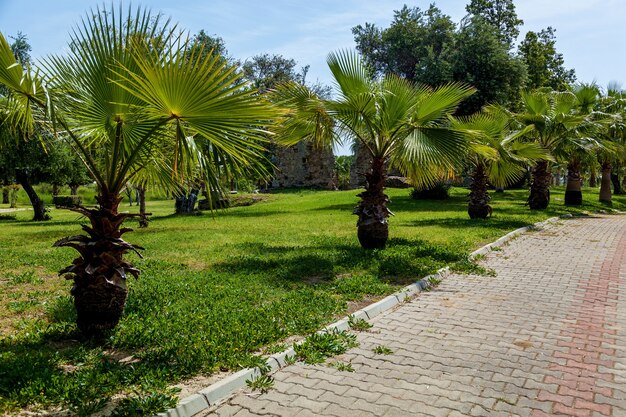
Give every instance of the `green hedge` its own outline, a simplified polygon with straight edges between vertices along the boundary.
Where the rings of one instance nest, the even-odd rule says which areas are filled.
[[[82,200],[80,196],[69,195],[71,196],[53,196],[53,204],[57,207],[74,207],[78,206],[82,204]]]

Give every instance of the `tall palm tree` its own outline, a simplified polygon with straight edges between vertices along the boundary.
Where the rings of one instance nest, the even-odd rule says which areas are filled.
[[[605,142],[605,146],[597,151],[597,155],[601,168],[601,184],[599,198],[601,202],[612,203],[611,180],[611,176],[614,165],[622,162],[625,158],[624,154],[626,145],[626,93],[619,89],[608,87],[606,95],[602,97],[599,104],[600,110],[606,117],[606,122],[601,130],[600,135]]]
[[[557,159],[566,159],[567,151],[572,146],[576,146],[576,141],[582,137],[587,130],[596,126],[591,116],[577,111],[578,102],[576,96],[571,92],[560,92],[539,90],[522,94],[523,110],[516,114],[516,119],[524,126],[533,127],[528,136]],[[545,209],[549,205],[551,176],[549,159],[542,159],[536,162],[532,170],[530,193],[528,202],[530,209]]]
[[[471,168],[471,182],[468,206],[468,214],[471,219],[485,219],[492,214],[492,208],[489,204],[488,184],[490,183],[497,188],[502,188],[519,180],[525,173],[528,165],[542,159],[551,160],[550,156],[539,144],[532,142],[524,142],[523,137],[533,128],[529,126],[522,129],[515,129],[513,120],[506,110],[497,106],[489,106],[483,111],[471,116],[461,118],[453,122],[452,126],[457,129],[471,134],[471,143],[464,163]]]
[[[379,80],[372,79],[357,53],[345,51],[329,54],[327,61],[336,83],[336,99],[323,100],[306,87],[292,83],[280,86],[273,92],[274,99],[285,107],[289,113],[283,125],[283,136],[294,143],[303,140],[313,140],[326,145],[344,139],[360,142],[370,153],[372,161],[370,170],[365,174],[366,182],[365,191],[359,194],[361,200],[353,212],[360,217],[357,223],[359,243],[366,249],[384,248],[388,239],[388,219],[390,212],[387,207],[389,200],[384,191],[384,184],[389,166],[397,167],[415,181],[424,182],[435,181],[441,166],[450,166],[458,159],[466,141],[463,133],[449,127],[449,119],[459,103],[476,91],[467,85],[452,83],[434,89],[415,85],[394,75],[388,75]]]
[[[89,219],[90,225],[82,228],[87,234],[60,239],[55,245],[72,247],[80,253],[72,265],[60,271],[75,281],[72,292],[77,313],[77,326],[85,335],[97,335],[116,326],[124,309],[128,291],[125,282],[128,274],[136,276],[141,272],[124,259],[124,254],[140,249],[121,237],[131,229],[121,227],[130,214],[118,212],[122,189],[143,170],[150,169],[163,187],[174,189],[200,166],[207,181],[213,181],[219,169],[231,172],[247,168],[259,169],[260,152],[266,137],[264,126],[277,115],[276,111],[249,90],[242,89],[238,69],[228,64],[217,55],[203,57],[170,22],[141,9],[124,13],[120,10],[100,10],[85,17],[72,33],[68,55],[50,57],[41,64],[42,78],[33,76],[12,59],[5,39],[0,34],[0,80],[10,91],[8,108],[13,126],[21,126],[22,131],[30,132],[36,120],[44,119],[49,127],[56,127],[61,137],[69,142],[81,158],[97,185],[96,208],[79,207],[75,209]]]
[[[589,136],[573,137],[569,143],[565,145],[563,150],[565,155],[567,155],[567,180],[564,199],[564,205],[582,205],[581,168],[588,155],[594,154],[603,145],[596,139]],[[584,115],[588,115],[594,117],[600,95],[600,91],[597,85],[593,84],[581,84],[574,87],[572,91],[576,98],[576,103],[574,112]],[[584,132],[587,133],[597,133],[595,132]]]

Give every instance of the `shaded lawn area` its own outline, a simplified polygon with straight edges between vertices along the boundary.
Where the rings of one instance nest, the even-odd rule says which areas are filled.
[[[349,303],[385,295],[450,263],[461,269],[471,268],[465,257],[473,249],[519,227],[560,214],[607,208],[598,202],[597,190],[584,189],[585,207],[573,209],[563,207],[563,190],[553,191],[551,207],[544,212],[531,212],[524,204],[527,191],[522,190],[493,195],[493,217],[485,221],[469,219],[466,212],[466,189],[452,189],[452,198],[446,201],[411,201],[409,190],[389,190],[392,212],[389,247],[382,251],[363,251],[358,244],[353,212],[357,192],[291,191],[270,195],[267,202],[196,216],[172,217],[173,201],[148,201],[148,211],[155,213],[149,227],[127,234],[125,239],[145,247],[145,259],[129,256],[143,272],[139,280],[129,279],[130,294],[124,318],[103,345],[81,340],[75,326],[73,307],[69,294],[70,282],[57,277],[56,271],[69,264],[76,254],[71,249],[50,247],[56,239],[77,233],[82,219],[72,212],[53,210],[53,220],[45,223],[29,222],[29,211],[0,217],[0,332],[0,410],[10,414],[23,409],[69,408],[79,415],[87,415],[103,405],[102,401],[121,393],[154,392],[190,376],[257,365],[260,351],[278,349],[277,343],[290,336],[310,333],[346,313]],[[612,208],[623,210],[625,199],[618,195]]]

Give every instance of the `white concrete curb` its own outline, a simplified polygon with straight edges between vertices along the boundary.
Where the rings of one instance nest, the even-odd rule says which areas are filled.
[[[561,219],[561,218],[572,217],[572,214],[568,214],[558,217],[553,217],[543,221],[527,226],[519,228],[505,235],[493,242],[486,245],[471,253],[469,256],[470,259],[474,259],[479,256],[484,255],[490,252],[494,248],[498,248],[518,236],[530,230],[540,229],[546,225],[557,221]]]
[[[219,381],[193,395],[182,399],[176,407],[158,415],[158,417],[190,417],[223,401],[236,391],[246,386],[246,381],[261,374],[258,368],[252,369],[246,368]],[[440,280],[448,276],[449,266],[441,269],[434,274],[429,275],[391,295],[381,300],[351,314],[356,319],[370,320],[382,313],[391,309],[415,295],[431,286],[431,280]],[[560,217],[555,217],[524,227],[515,230],[469,254],[470,260],[488,253],[495,247],[499,247],[516,237],[530,230],[540,229],[547,224],[556,222],[562,217],[571,217],[571,213]],[[269,356],[266,364],[271,368],[272,372],[287,366],[285,357],[295,357],[295,350],[291,347],[285,351]],[[319,332],[323,332],[335,329],[339,331],[350,329],[348,322],[350,318],[346,317],[326,327]]]

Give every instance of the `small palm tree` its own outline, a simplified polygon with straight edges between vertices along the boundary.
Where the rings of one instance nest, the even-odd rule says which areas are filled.
[[[97,184],[97,208],[76,208],[91,224],[82,228],[87,234],[60,239],[55,245],[72,247],[80,253],[72,265],[60,271],[73,279],[72,293],[77,312],[77,326],[85,335],[97,335],[116,326],[124,308],[128,291],[125,282],[128,274],[136,276],[140,273],[123,256],[140,248],[121,239],[130,229],[121,227],[130,214],[118,212],[122,190],[144,170],[149,170],[163,188],[174,189],[200,167],[209,183],[217,178],[216,171],[236,172],[245,169],[259,169],[260,152],[266,137],[265,127],[278,113],[250,90],[241,89],[240,73],[217,55],[204,57],[170,24],[144,10],[123,12],[119,10],[98,10],[74,30],[67,55],[49,57],[41,66],[43,77],[33,77],[13,59],[5,39],[0,34],[0,83],[8,87],[10,103],[7,107],[13,126],[21,126],[21,131],[31,132],[36,119],[45,120],[48,127],[58,127],[60,136],[71,143]]]
[[[551,160],[550,155],[537,143],[523,141],[523,137],[533,128],[529,127],[518,130],[513,129],[514,121],[505,109],[495,106],[488,106],[483,112],[470,116],[461,118],[453,122],[452,126],[457,129],[471,134],[471,142],[465,163],[471,167],[471,182],[468,207],[468,213],[471,219],[484,219],[491,215],[492,209],[489,203],[490,199],[488,188],[489,183],[497,188],[502,188],[519,180],[525,173],[528,165],[542,159]]]
[[[384,248],[388,239],[388,219],[390,212],[387,207],[389,200],[384,191],[384,184],[389,166],[395,166],[416,182],[431,182],[437,179],[441,166],[451,166],[459,158],[466,143],[464,134],[450,127],[449,121],[458,104],[473,93],[474,89],[466,85],[453,83],[433,89],[425,86],[417,86],[394,75],[388,75],[378,81],[372,78],[358,55],[352,52],[330,53],[327,61],[337,86],[336,99],[324,100],[304,86],[292,83],[280,86],[273,93],[273,98],[286,109],[288,114],[283,126],[282,137],[285,142],[297,143],[301,140],[312,140],[326,145],[346,139],[355,142],[360,142],[370,153],[372,161],[370,170],[365,174],[366,182],[365,191],[358,195],[361,199],[354,212],[358,217],[358,238],[362,246],[367,249]]]
[[[566,159],[568,151],[577,146],[576,142],[589,130],[597,127],[592,116],[577,111],[578,102],[576,96],[571,92],[560,92],[540,90],[522,94],[523,110],[514,116],[522,126],[533,127],[527,136],[536,142],[556,159]],[[528,202],[530,209],[545,209],[549,205],[551,176],[549,159],[542,159],[537,161],[532,170],[530,193]]]

